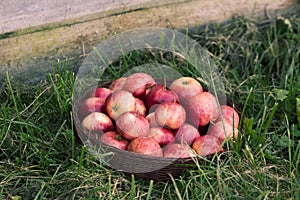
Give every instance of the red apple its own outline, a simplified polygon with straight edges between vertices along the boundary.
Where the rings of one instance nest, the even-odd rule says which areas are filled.
[[[179,102],[179,99],[176,93],[175,92],[170,90],[162,85],[159,85],[159,84],[152,87],[151,88],[145,99],[146,106],[149,110],[153,105],[162,103],[163,102]]]
[[[100,141],[105,144],[108,145],[121,149],[126,150],[128,146],[129,142],[121,136],[121,135],[114,131],[110,131],[105,133],[100,137]]]
[[[195,154],[193,150],[190,146],[186,144],[181,144],[173,143],[166,145],[163,149],[164,157],[175,158],[187,158],[195,156]]]
[[[127,150],[130,151],[137,153],[151,156],[162,157],[163,155],[162,149],[155,139],[148,137],[137,137],[129,143]]]
[[[182,77],[177,79],[172,82],[169,88],[177,94],[180,102],[183,106],[187,100],[191,97],[195,95],[203,92],[203,89],[200,83],[195,79],[191,77]]]
[[[200,137],[200,134],[198,130],[193,126],[187,123],[185,123],[177,130],[176,130],[175,134],[175,138],[176,142],[182,144],[182,143],[190,145],[194,142],[194,140]]]
[[[117,132],[121,134],[125,139],[131,140],[137,137],[143,137],[148,136],[149,130],[150,128],[148,120],[143,116],[139,114],[136,112],[124,112],[116,121],[116,128]]]
[[[222,152],[224,151],[220,143],[217,138],[214,137],[210,135],[204,135],[195,140],[193,144],[192,143],[192,147],[196,152],[197,154],[203,157],[214,154],[218,152]]]
[[[123,90],[125,90],[131,92],[133,95],[134,96],[138,98],[143,99],[145,96],[147,88],[148,88],[156,84],[155,80],[149,75],[145,73],[134,73],[127,77],[127,79],[124,84],[123,86]]]
[[[93,97],[92,97],[85,99],[80,105],[79,112],[78,114],[80,117],[82,119],[88,115],[89,114],[93,112],[104,112],[105,110],[105,100],[101,98]]]
[[[105,107],[106,112],[113,120],[117,120],[119,116],[125,112],[132,111],[136,111],[136,102],[135,98],[130,92],[122,90],[111,93],[107,98],[105,104],[106,104]]]
[[[149,131],[148,137],[150,137],[154,139],[162,146],[164,146],[170,143],[174,142],[174,136],[171,130],[161,127],[151,127]]]
[[[145,105],[143,101],[141,99],[137,98],[135,98],[136,102],[136,112],[137,112],[141,115],[146,116],[146,114],[147,110]]]
[[[124,84],[127,78],[128,77],[122,77],[120,78],[119,78],[115,80],[109,85],[109,89],[113,91],[118,91],[122,90]]]
[[[90,94],[91,97],[95,97],[100,98],[104,100],[106,100],[106,99],[113,91],[107,88],[101,87],[99,87],[93,90],[92,91]]]
[[[155,114],[156,113],[153,112],[149,113],[146,117],[146,118],[148,121],[150,125],[150,127],[155,127],[159,126],[156,121],[155,118]]]
[[[218,104],[215,96],[209,92],[203,92],[198,94],[191,97],[187,103],[187,114],[189,118],[188,121],[193,125],[196,127],[201,126],[199,127],[207,125],[210,121],[214,121],[215,120],[219,117],[219,113]]]
[[[239,116],[237,112],[235,111],[233,107],[225,105],[222,105],[221,108],[221,113],[219,117],[216,121],[222,121],[222,119],[223,119],[234,126],[236,128],[238,128],[239,122]]]
[[[93,132],[102,133],[115,130],[114,129],[114,126],[112,120],[106,115],[102,113],[98,112],[93,112],[84,118],[81,125],[89,131]]]
[[[233,126],[233,125],[229,123],[225,120],[226,121],[219,121],[210,126],[207,131],[207,135],[210,135],[215,137],[221,142],[222,142],[226,139],[234,138],[237,139],[238,137],[238,129],[234,127]]]
[[[155,111],[155,119],[156,121],[159,125],[173,130],[176,129],[180,128],[185,122],[186,118],[186,114],[185,110],[180,104],[173,102],[164,102],[160,104]]]

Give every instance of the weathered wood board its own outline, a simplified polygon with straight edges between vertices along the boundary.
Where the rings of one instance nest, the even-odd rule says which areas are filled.
[[[165,0],[161,1],[155,0],[105,0],[57,0],[11,0],[7,1],[5,0],[0,2],[0,34],[17,30],[27,28],[50,24],[53,23],[65,23],[70,20],[72,23],[77,22],[81,22],[93,19],[90,15],[97,13],[97,17],[101,16],[101,12],[103,17],[114,14],[151,6],[151,5],[160,6],[172,3],[184,2],[184,0]]]
[[[77,61],[83,58],[90,51],[92,46],[97,44],[102,40],[114,34],[130,29],[144,27],[157,27],[180,28],[192,27],[210,22],[221,22],[230,19],[232,16],[239,15],[250,17],[255,15],[259,16],[263,13],[267,12],[272,14],[282,10],[295,9],[298,5],[295,0],[239,0],[235,1],[229,0],[166,0],[162,1],[156,0],[92,0],[88,1],[82,0],[47,0],[43,1],[33,0],[9,0],[11,1],[0,1],[0,74],[0,83],[1,77],[7,71],[15,75],[22,74],[19,78],[23,81],[39,79],[39,77],[53,69],[52,65],[59,59],[63,59],[67,57],[72,57]],[[28,76],[24,75],[23,71],[29,71]]]

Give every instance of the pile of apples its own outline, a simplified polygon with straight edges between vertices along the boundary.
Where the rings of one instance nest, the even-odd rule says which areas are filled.
[[[158,84],[153,77],[145,73],[134,73],[127,77],[123,77],[115,80],[107,87],[99,87],[91,91],[87,97],[79,106],[78,113],[80,117],[82,126],[100,142],[123,150],[151,156],[175,158],[186,158],[198,155],[202,157],[224,151],[222,147],[223,141],[229,139],[238,137],[238,131],[239,117],[234,108],[226,105],[218,105],[217,99],[212,93],[203,90],[202,85],[195,79],[191,77],[182,77],[175,80],[167,88],[165,84]]]

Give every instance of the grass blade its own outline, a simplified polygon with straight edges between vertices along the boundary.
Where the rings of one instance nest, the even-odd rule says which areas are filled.
[[[147,194],[146,200],[150,200],[153,187],[153,180],[151,180],[150,183]]]

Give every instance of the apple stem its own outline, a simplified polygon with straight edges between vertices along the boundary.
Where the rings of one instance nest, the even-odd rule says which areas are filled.
[[[115,139],[119,140],[123,140],[122,139],[121,135],[117,135],[116,134]]]
[[[163,80],[164,81],[164,85],[165,89],[167,87],[166,84],[167,86],[166,82],[166,78],[165,76]]]

